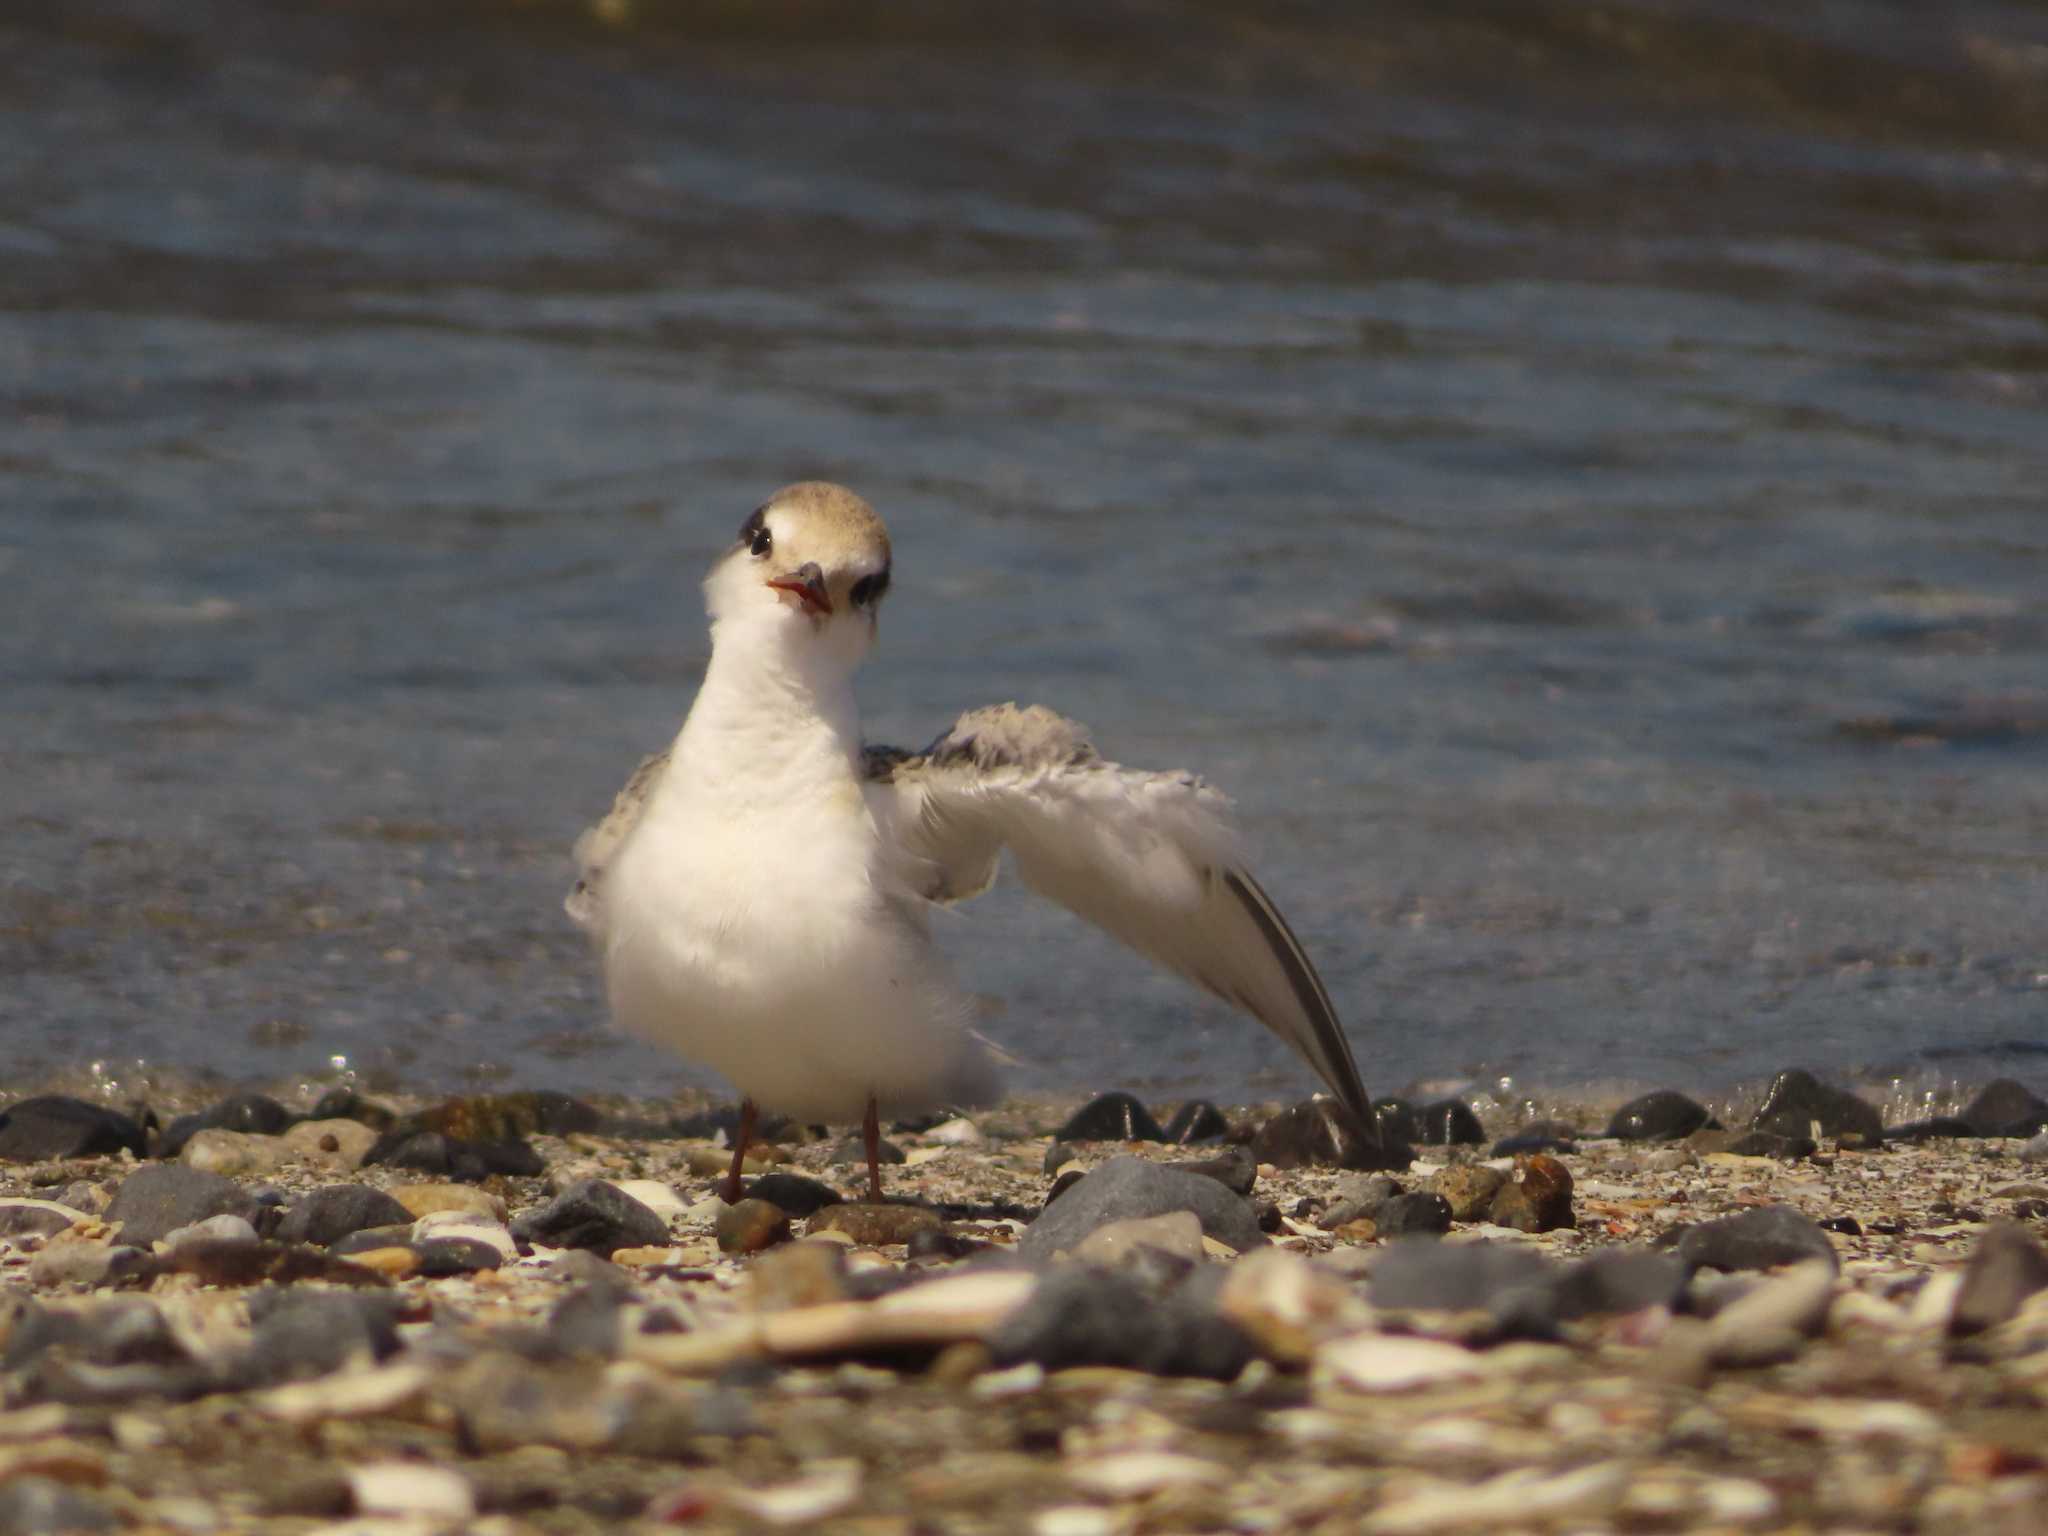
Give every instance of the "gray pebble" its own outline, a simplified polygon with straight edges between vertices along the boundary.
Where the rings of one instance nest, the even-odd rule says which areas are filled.
[[[1205,1233],[1241,1252],[1268,1245],[1249,1202],[1213,1179],[1131,1156],[1116,1156],[1088,1173],[1041,1213],[1022,1236],[1017,1249],[1026,1259],[1044,1259],[1059,1251],[1072,1249],[1090,1232],[1109,1222],[1186,1210],[1197,1215]]]

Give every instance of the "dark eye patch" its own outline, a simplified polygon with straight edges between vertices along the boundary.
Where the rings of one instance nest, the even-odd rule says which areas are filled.
[[[738,542],[748,546],[751,554],[758,557],[768,554],[772,546],[772,535],[765,522],[766,505],[753,512],[741,526],[738,536]]]
[[[890,578],[887,568],[880,572],[864,576],[855,582],[850,591],[850,599],[855,607],[864,607],[879,600],[887,590]]]

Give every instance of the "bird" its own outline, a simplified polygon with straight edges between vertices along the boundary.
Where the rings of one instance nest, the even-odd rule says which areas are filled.
[[[871,1202],[884,1200],[878,1163],[880,1116],[986,1104],[998,1096],[1001,1052],[971,1027],[974,1008],[931,937],[931,911],[988,891],[1006,849],[1022,882],[1271,1029],[1312,1067],[1369,1137],[1376,1134],[1370,1102],[1328,992],[1294,932],[1246,867],[1225,795],[1191,772],[1129,769],[1101,756],[1084,727],[1040,705],[970,709],[921,751],[869,744],[861,734],[853,676],[875,645],[892,575],[892,546],[881,517],[851,489],[815,480],[784,486],[750,514],[704,581],[712,649],[699,689],[670,747],[640,763],[605,816],[577,839],[568,913],[594,940],[614,1026],[718,1071],[741,1095],[725,1201],[742,1198],[741,1168],[762,1106],[807,1123],[861,1123]]]

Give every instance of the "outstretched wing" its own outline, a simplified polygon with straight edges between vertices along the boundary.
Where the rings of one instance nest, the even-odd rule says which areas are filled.
[[[869,801],[884,832],[903,852],[903,880],[933,901],[963,901],[990,888],[1002,849],[1009,848],[1023,883],[1268,1026],[1312,1065],[1339,1100],[1370,1128],[1370,1106],[1349,1046],[1321,980],[1290,928],[1244,865],[1228,823],[1229,799],[1190,773],[1131,770],[1101,759],[1081,726],[1042,708],[1010,704],[969,712],[923,753],[866,748]]]
[[[616,796],[612,808],[602,820],[583,831],[573,848],[579,877],[563,905],[577,925],[601,940],[604,931],[603,880],[604,870],[635,827],[650,794],[669,764],[669,754],[665,752],[644,758]]]

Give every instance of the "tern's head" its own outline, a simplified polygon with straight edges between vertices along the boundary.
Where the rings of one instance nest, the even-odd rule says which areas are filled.
[[[866,501],[843,487],[825,482],[802,482],[779,490],[741,524],[735,545],[714,567],[706,581],[707,602],[715,625],[765,626],[785,639],[857,664],[873,641],[878,608],[890,582],[891,550],[885,526]]]

